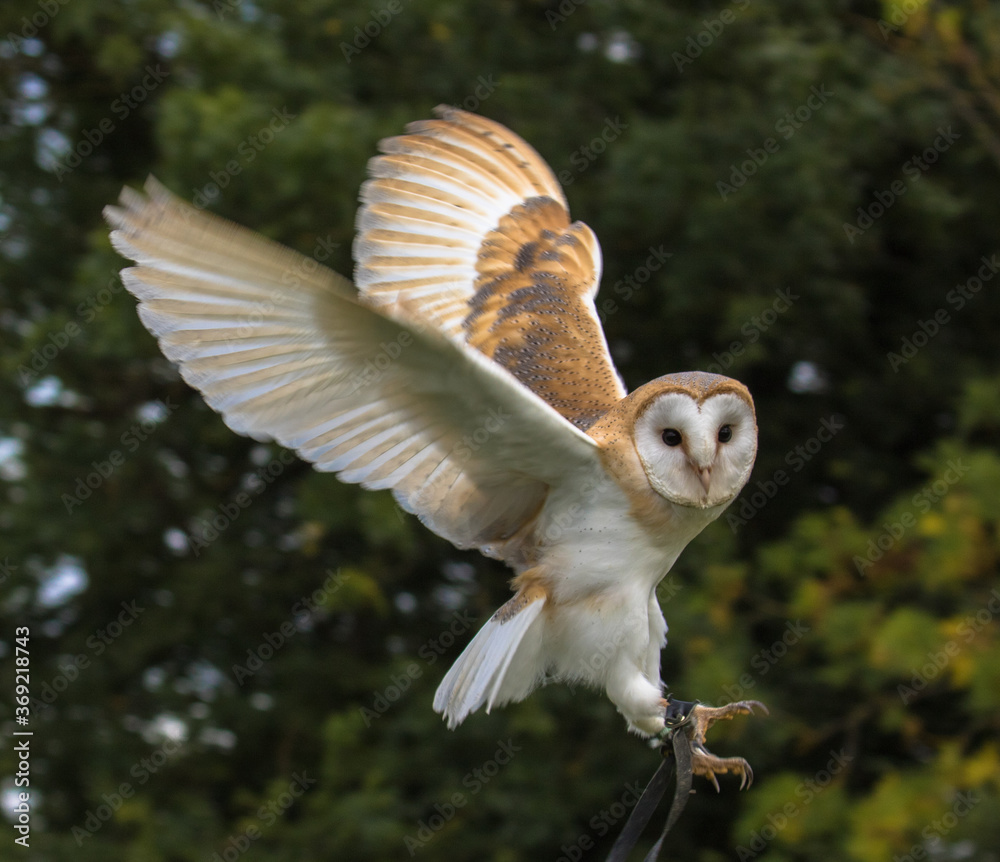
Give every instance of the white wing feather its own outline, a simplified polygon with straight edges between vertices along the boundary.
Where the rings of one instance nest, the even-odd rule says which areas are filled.
[[[451,729],[461,723],[469,714],[485,704],[487,713],[495,706],[523,699],[538,684],[538,672],[545,664],[537,659],[541,646],[542,628],[533,624],[539,619],[546,603],[546,598],[539,598],[508,619],[502,620],[494,616],[482,628],[451,667],[436,691],[433,706],[435,711],[442,714]],[[508,673],[517,656],[516,673]]]
[[[415,321],[387,317],[361,300],[349,282],[316,262],[238,226],[192,208],[149,179],[145,196],[126,188],[119,207],[106,208],[114,248],[140,265],[123,271],[124,285],[140,300],[139,314],[167,357],[178,363],[185,380],[200,391],[234,431],[292,447],[318,468],[368,488],[391,488],[401,506],[458,546],[486,548],[509,537],[537,512],[550,488],[598,464],[597,445],[507,372],[478,353]]]

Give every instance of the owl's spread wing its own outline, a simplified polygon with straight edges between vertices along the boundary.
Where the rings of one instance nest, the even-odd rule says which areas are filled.
[[[423,323],[386,317],[359,298],[349,282],[314,261],[233,224],[189,207],[151,179],[146,186],[147,197],[125,188],[119,206],[105,209],[114,247],[139,265],[123,271],[124,285],[140,300],[139,315],[168,358],[178,363],[185,380],[200,391],[234,431],[290,446],[321,469],[369,488],[391,488],[400,504],[459,547],[495,548],[535,515],[551,487],[599,464],[596,444],[502,368]]]
[[[362,187],[354,254],[357,263],[355,279],[361,293],[387,314],[420,318],[460,343],[469,344],[501,366],[578,427],[584,430],[627,394],[614,367],[594,304],[601,271],[600,249],[594,233],[582,222],[570,223],[566,202],[557,180],[540,156],[524,141],[499,124],[460,110],[441,106],[436,111],[440,118],[409,124],[406,135],[381,141],[382,153],[368,164],[371,177]]]

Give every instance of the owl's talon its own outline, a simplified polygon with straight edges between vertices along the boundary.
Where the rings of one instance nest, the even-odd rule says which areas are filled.
[[[695,774],[700,774],[711,782],[716,790],[717,794],[721,793],[721,788],[714,772],[710,770],[702,773],[698,772],[695,772],[694,763],[692,763],[692,772]]]
[[[733,773],[741,777],[740,790],[750,787],[753,781],[753,772],[748,762],[742,757],[719,757],[710,752],[704,745],[706,733],[717,720],[730,719],[737,715],[753,714],[755,708],[759,708],[765,715],[769,714],[767,707],[759,701],[740,701],[720,707],[711,707],[697,704],[691,709],[690,720],[683,728],[691,740],[692,754],[692,773],[708,779],[719,793],[720,789],[717,774]]]
[[[723,774],[732,773],[740,776],[741,780],[740,789],[742,790],[750,786],[753,781],[753,771],[749,764],[744,758],[738,757],[720,758],[703,748],[695,749],[692,755],[692,773],[704,777],[712,783],[718,793],[720,789],[716,774]]]

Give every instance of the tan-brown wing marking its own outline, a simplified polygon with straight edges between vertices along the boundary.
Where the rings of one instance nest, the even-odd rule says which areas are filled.
[[[476,291],[470,303],[472,309],[463,323],[469,343],[506,369],[574,424],[584,430],[621,400],[625,393],[609,356],[607,346],[592,304],[598,275],[594,268],[600,252],[592,231],[580,221],[570,225],[566,208],[548,197],[535,197],[516,207],[483,242],[477,263]]]
[[[409,124],[406,135],[381,141],[383,154],[369,162],[370,179],[362,187],[355,252],[357,287],[367,300],[389,315],[423,321],[459,342],[471,344],[510,372],[582,430],[627,394],[613,367],[593,303],[601,268],[599,246],[591,230],[581,223],[570,225],[565,199],[553,172],[527,143],[499,124],[454,108],[438,107],[439,119]]]
[[[362,185],[354,248],[356,285],[362,294],[388,312],[409,311],[456,339],[464,341],[462,326],[474,288],[476,260],[483,238],[499,224],[500,218],[528,198],[544,195],[565,203],[559,184],[542,159],[528,144],[501,125],[457,109],[440,106],[435,111],[441,118],[408,124],[406,135],[385,139],[378,144],[384,154],[369,161],[370,179]]]

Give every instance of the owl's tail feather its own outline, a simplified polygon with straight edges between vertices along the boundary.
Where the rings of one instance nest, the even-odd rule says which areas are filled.
[[[448,672],[437,689],[433,704],[435,711],[442,714],[450,728],[454,728],[473,712],[485,703],[487,713],[494,707],[524,699],[543,678],[539,658],[544,620],[540,617],[546,601],[545,592],[539,589],[522,591],[496,612],[477,634]]]

